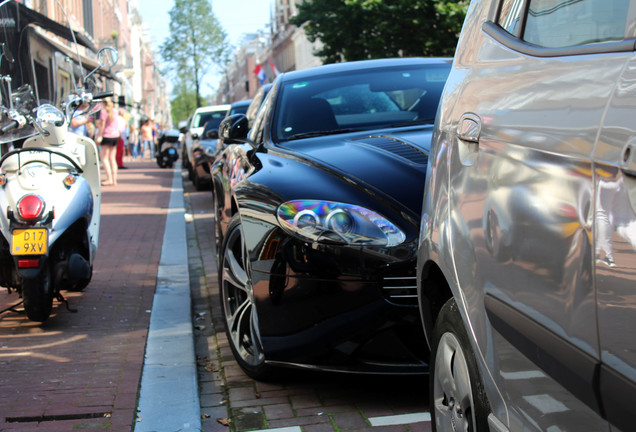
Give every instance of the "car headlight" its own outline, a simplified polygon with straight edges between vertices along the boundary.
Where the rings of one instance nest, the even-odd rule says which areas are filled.
[[[391,222],[374,211],[355,205],[336,202],[316,200],[293,200],[280,205],[277,211],[277,217],[282,227],[291,232],[312,241],[365,246],[395,246],[404,242],[406,236],[400,229]]]

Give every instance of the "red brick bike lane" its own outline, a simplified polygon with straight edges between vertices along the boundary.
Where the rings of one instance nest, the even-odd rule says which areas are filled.
[[[0,431],[11,430],[66,431],[74,429],[108,431],[131,430],[136,421],[136,403],[155,288],[173,177],[173,169],[160,169],[151,159],[127,162],[129,169],[119,171],[119,185],[102,187],[100,239],[91,284],[81,293],[62,292],[75,312],[68,311],[64,304],[55,301],[51,317],[44,324],[28,321],[20,306],[0,314]],[[20,302],[17,293],[0,288],[0,311]]]

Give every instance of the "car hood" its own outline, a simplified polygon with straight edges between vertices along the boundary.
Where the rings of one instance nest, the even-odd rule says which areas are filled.
[[[372,193],[384,195],[386,199],[396,201],[418,215],[421,211],[423,189],[433,128],[431,124],[425,127],[378,130],[371,132],[323,136],[284,143],[284,147],[295,155],[318,168],[332,171],[334,175],[341,176]]]

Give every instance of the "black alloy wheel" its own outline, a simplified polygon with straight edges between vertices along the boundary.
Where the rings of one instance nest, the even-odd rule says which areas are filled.
[[[249,257],[243,236],[240,218],[237,213],[230,222],[220,255],[221,263],[219,274],[220,294],[226,332],[232,352],[239,365],[247,375],[254,379],[264,381],[276,378],[276,370],[265,363],[265,358],[262,347],[254,298]]]
[[[433,333],[433,344],[431,352],[430,402],[431,406],[431,420],[433,431],[444,432],[458,431],[477,432],[488,430],[488,417],[490,410],[488,401],[466,330],[455,300],[451,298],[442,308],[438,316]]]

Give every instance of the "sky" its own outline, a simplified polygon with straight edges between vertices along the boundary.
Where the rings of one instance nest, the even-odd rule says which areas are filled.
[[[272,7],[273,0],[208,0],[212,5],[213,12],[228,35],[230,43],[237,47],[245,33],[253,33],[260,29],[265,29],[270,20],[270,11]],[[148,27],[152,45],[156,52],[169,32],[169,24],[170,20],[169,11],[174,7],[174,0],[138,0],[140,13],[143,21]],[[213,93],[216,89],[220,80],[220,75],[214,71],[207,76],[202,89],[203,96]]]

